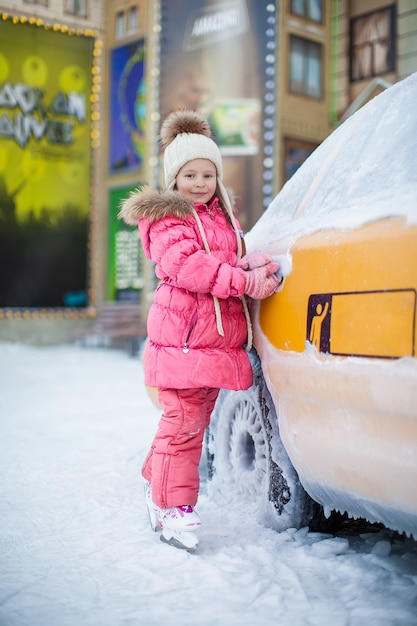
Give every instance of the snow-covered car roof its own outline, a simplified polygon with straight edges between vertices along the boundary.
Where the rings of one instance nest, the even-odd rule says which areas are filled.
[[[417,223],[417,72],[374,98],[342,124],[317,148],[286,184],[246,237],[249,251],[261,250],[272,253],[285,252],[298,237],[329,228],[352,229],[384,217],[405,216],[409,223]]]

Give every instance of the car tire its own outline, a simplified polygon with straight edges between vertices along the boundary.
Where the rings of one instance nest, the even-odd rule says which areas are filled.
[[[250,355],[254,376],[252,388],[244,391],[221,390],[213,412],[206,440],[208,484],[209,494],[213,497],[239,498],[245,506],[253,509],[259,522],[266,526],[279,530],[290,528],[300,528],[309,524],[315,514],[315,504],[303,488],[280,439],[278,421],[274,405],[264,379],[258,356],[253,350]]]

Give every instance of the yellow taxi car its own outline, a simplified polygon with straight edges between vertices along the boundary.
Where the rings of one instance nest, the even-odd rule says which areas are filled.
[[[301,166],[246,237],[248,252],[265,251],[278,258],[285,281],[278,292],[265,301],[253,303],[252,317],[255,349],[251,355],[255,382],[249,391],[238,392],[222,391],[214,411],[208,436],[210,493],[237,495],[249,506],[256,507],[260,522],[277,529],[314,525],[315,516],[338,511],[417,537],[417,347],[416,328],[417,264],[417,73],[377,96],[334,131]]]

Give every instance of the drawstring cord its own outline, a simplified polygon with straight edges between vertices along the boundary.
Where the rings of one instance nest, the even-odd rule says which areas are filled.
[[[224,331],[223,327],[219,299],[215,296],[213,296],[215,311],[217,328],[219,335],[224,337]],[[211,251],[209,247],[208,243],[201,220],[197,212],[193,206],[192,210],[198,226],[203,242],[205,250],[207,254],[211,255]]]

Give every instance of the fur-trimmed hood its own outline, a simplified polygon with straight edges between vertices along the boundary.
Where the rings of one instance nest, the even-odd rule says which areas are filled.
[[[137,225],[139,219],[146,219],[153,222],[169,216],[174,216],[181,219],[185,219],[193,215],[193,207],[190,201],[182,194],[176,191],[164,191],[160,192],[144,186],[142,189],[132,192],[130,196],[121,202],[118,218],[123,220],[127,225]]]

